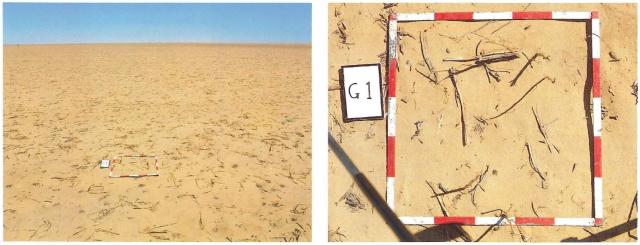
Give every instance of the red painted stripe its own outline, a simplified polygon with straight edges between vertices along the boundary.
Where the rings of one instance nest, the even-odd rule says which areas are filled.
[[[548,11],[532,11],[528,12],[513,12],[513,19],[516,20],[535,19],[552,19],[552,12]]]
[[[436,225],[441,224],[455,224],[474,225],[475,223],[475,217],[459,217],[453,216],[447,217],[441,216],[437,216],[435,217],[434,218],[434,222]]]
[[[594,225],[599,226],[603,225],[603,219],[601,218],[595,218],[595,220]]]
[[[397,20],[397,15],[393,13],[389,15],[389,20]]]
[[[598,58],[593,58],[592,61],[592,67],[593,81],[592,96],[595,97],[601,97],[601,93],[600,72],[600,59]]]
[[[129,177],[129,175],[121,175],[118,177]]]
[[[594,156],[593,154],[594,162],[594,177],[602,177],[602,173],[601,154],[601,137],[595,135],[594,140]]]
[[[473,18],[473,12],[436,12],[435,15],[435,20],[472,20]]]
[[[554,225],[555,221],[554,218],[546,217],[516,217],[515,220],[516,225],[544,225],[549,226]]]
[[[599,18],[599,14],[598,11],[592,11],[591,14],[591,18],[593,19],[597,19]]]
[[[387,139],[387,177],[395,177],[395,137],[393,136],[388,136]]]
[[[395,97],[396,93],[396,81],[397,63],[397,59],[393,57],[390,61],[388,75],[388,96],[391,97]]]

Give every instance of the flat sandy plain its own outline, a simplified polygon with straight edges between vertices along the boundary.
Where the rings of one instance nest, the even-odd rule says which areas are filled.
[[[474,195],[464,192],[447,195],[442,199],[450,216],[495,216],[500,213],[492,210],[501,209],[509,216],[542,217],[592,217],[592,201],[590,156],[587,120],[590,108],[590,91],[586,91],[588,68],[587,23],[559,21],[503,21],[455,22],[401,22],[398,30],[403,33],[400,42],[397,94],[396,169],[396,212],[402,216],[443,216],[442,211],[426,181],[450,190],[478,182],[473,179],[487,171]],[[632,4],[401,4],[386,8],[381,4],[331,4],[329,10],[329,66],[330,88],[337,88],[340,65],[379,63],[386,69],[386,18],[391,12],[403,13],[445,11],[599,11],[601,22],[601,68],[603,112],[603,139],[604,227],[501,227],[486,234],[481,241],[559,241],[575,239],[618,241],[635,241],[636,229],[625,225],[611,231],[624,231],[610,238],[608,233],[591,236],[627,222],[636,192],[636,110],[636,98],[633,85],[636,81],[636,5]],[[392,241],[396,239],[334,155],[329,153],[329,239],[333,241]],[[385,194],[386,120],[344,123],[342,119],[339,90],[330,90],[329,129],[381,194]],[[500,81],[488,80],[483,67],[472,69],[456,76],[465,115],[467,146],[462,146],[460,110],[456,105],[454,89],[446,71],[438,73],[440,81],[433,83],[418,72],[430,74],[421,54],[420,36],[424,39],[425,55],[430,58],[436,71],[464,67],[461,63],[443,62],[444,58],[475,56],[476,45],[482,41],[477,51],[486,53],[511,50],[532,56],[541,52],[545,58],[539,57],[511,84],[528,60],[522,55],[516,60],[492,64],[491,68],[499,71]],[[410,230],[422,241],[462,241],[460,235],[450,227],[432,227],[411,226]],[[488,119],[503,112],[544,76],[549,77],[533,89],[512,110],[484,124],[473,117]],[[487,230],[486,226],[475,227],[464,226],[471,239],[477,239]],[[545,178],[543,188],[540,176],[530,166],[525,144],[529,144],[535,164]],[[536,115],[546,134],[546,143],[536,124]],[[630,219],[636,218],[634,209]]]
[[[299,45],[116,44],[112,45],[4,45],[4,236],[6,240],[141,241],[310,241],[311,231],[310,177],[311,113],[310,105],[311,65],[310,45]],[[108,178],[108,170],[98,168],[98,161],[120,155],[157,155],[160,163],[158,177],[130,178]]]

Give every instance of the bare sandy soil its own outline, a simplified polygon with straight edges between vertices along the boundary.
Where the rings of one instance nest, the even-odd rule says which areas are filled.
[[[4,235],[6,240],[143,241],[309,241],[311,236],[310,171],[311,133],[310,92],[311,62],[310,46],[256,45],[123,44],[119,45],[66,45],[4,46]],[[160,162],[158,177],[130,178],[108,178],[108,171],[97,166],[101,159],[134,154],[156,155]]]
[[[510,21],[450,22],[415,22],[398,24],[401,32],[397,89],[396,186],[396,213],[402,216],[443,216],[442,211],[426,181],[450,190],[473,184],[476,177],[487,171],[475,192],[451,194],[443,198],[450,216],[495,216],[499,212],[487,212],[501,208],[508,216],[547,217],[592,217],[592,196],[589,139],[587,118],[590,113],[590,91],[588,87],[588,31],[586,22],[548,21]],[[443,11],[548,11],[552,10],[599,11],[601,20],[601,74],[604,115],[603,122],[603,163],[605,222],[603,227],[502,227],[486,234],[481,241],[560,241],[570,239],[587,239],[615,241],[635,241],[636,227],[627,235],[628,225],[613,229],[623,233],[610,237],[607,232],[591,236],[627,222],[636,191],[636,137],[636,98],[633,94],[636,77],[636,5],[632,4],[401,4],[386,9],[381,4],[331,4],[329,10],[329,74],[331,87],[337,87],[339,66],[380,62],[386,69],[386,16],[392,12],[405,13]],[[330,152],[329,239],[333,241],[392,241],[396,239],[334,155]],[[336,90],[330,90],[329,129],[381,194],[385,193],[386,120],[343,123],[340,107],[340,93]],[[456,106],[455,91],[446,71],[450,68],[464,69],[463,63],[443,62],[445,58],[476,56],[476,46],[479,53],[516,51],[523,55],[516,59],[490,65],[500,81],[488,76],[482,66],[455,76],[464,110],[467,145],[463,146],[460,108]],[[420,239],[427,241],[462,240],[452,228],[411,226],[410,230]],[[431,81],[419,73],[430,74],[421,54],[421,36],[426,55],[438,72],[438,82]],[[480,237],[488,227],[465,226],[465,230],[474,239]],[[532,157],[544,180],[529,165],[529,151],[525,145],[529,145]],[[542,54],[523,70],[534,53]],[[524,99],[510,110],[507,109],[525,94]],[[346,192],[359,197],[343,198]],[[537,121],[544,130],[547,138],[541,134]]]

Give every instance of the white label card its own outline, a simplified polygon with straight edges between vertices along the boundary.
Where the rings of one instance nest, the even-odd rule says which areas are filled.
[[[366,65],[359,65],[343,66],[341,69],[341,88],[343,117],[345,121],[383,119],[383,115],[380,68],[380,64],[368,64]]]

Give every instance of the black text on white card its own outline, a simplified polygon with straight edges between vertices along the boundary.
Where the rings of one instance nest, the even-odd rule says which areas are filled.
[[[341,93],[343,117],[344,121],[367,120],[383,119],[380,64],[365,64],[363,65],[356,65],[342,66],[340,71]]]

